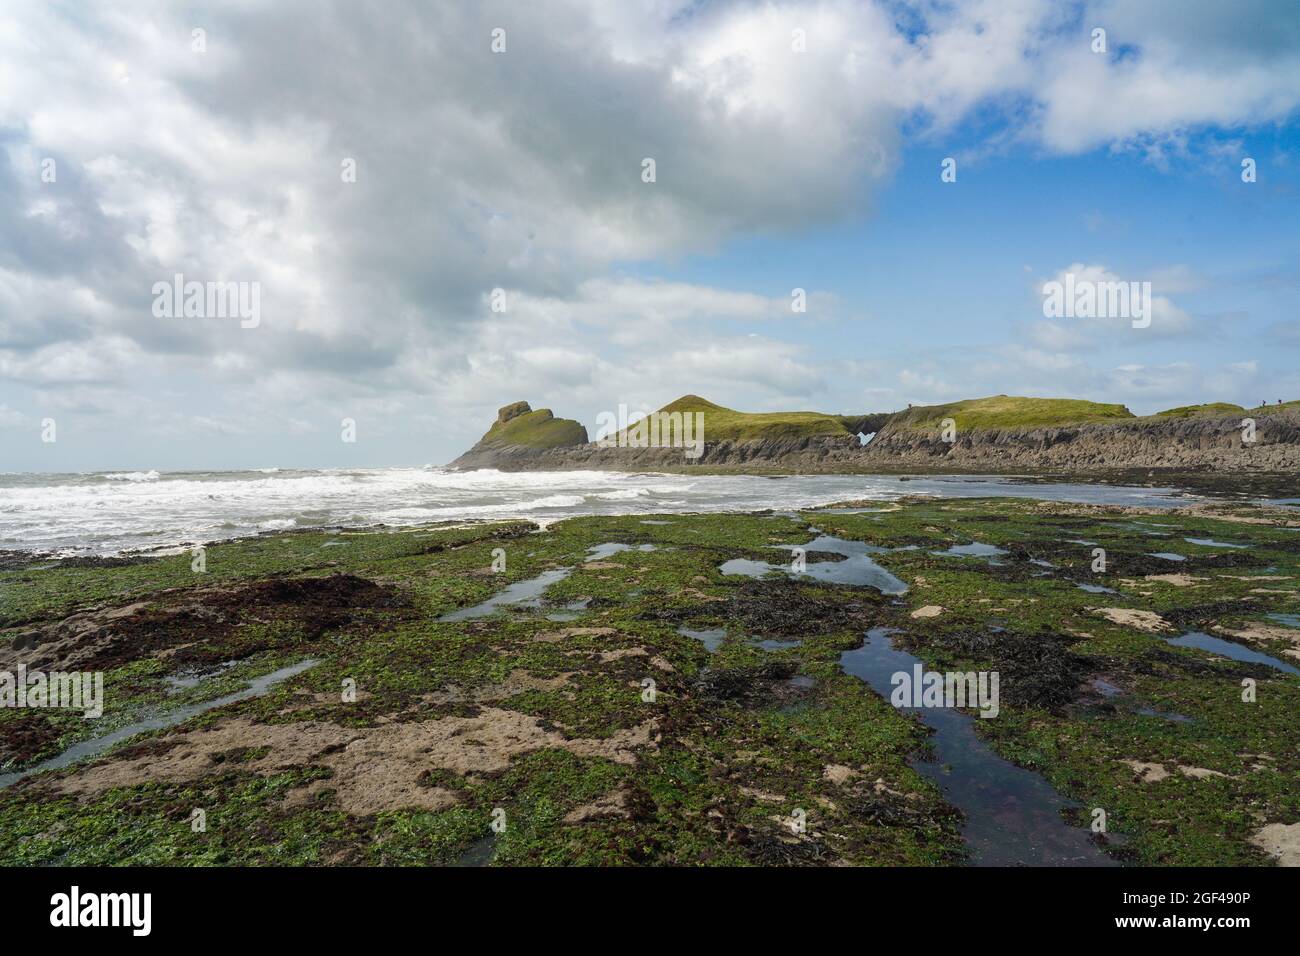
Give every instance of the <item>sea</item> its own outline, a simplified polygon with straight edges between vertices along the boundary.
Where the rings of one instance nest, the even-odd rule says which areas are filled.
[[[958,476],[719,476],[589,471],[505,473],[492,469],[467,471],[428,466],[401,468],[300,470],[271,468],[223,471],[143,471],[60,474],[0,473],[0,551],[20,551],[67,556],[110,556],[125,552],[173,549],[273,531],[332,527],[409,526],[437,523],[525,518],[544,525],[572,516],[802,509],[851,500],[887,502],[908,495],[944,497],[1012,496],[1064,501],[1164,507],[1185,504],[1194,497],[1176,489],[1024,481],[1006,477]]]

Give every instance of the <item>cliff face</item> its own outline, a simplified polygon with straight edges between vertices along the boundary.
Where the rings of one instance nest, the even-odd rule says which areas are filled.
[[[1112,423],[962,432],[959,425],[955,442],[943,442],[935,431],[885,427],[865,450],[867,459],[905,467],[1003,471],[1095,472],[1134,469],[1160,469],[1283,472],[1300,468],[1300,412],[1284,411],[1256,416],[1255,442],[1243,442],[1242,420],[1251,413],[1199,418],[1144,418]]]
[[[494,468],[501,470],[573,470],[664,471],[694,468],[725,468],[743,471],[750,465],[755,471],[846,472],[867,470],[853,465],[864,457],[857,438],[850,436],[813,436],[809,437],[743,441],[706,441],[702,455],[689,459],[682,448],[605,448],[593,443],[551,449],[511,448],[483,448],[481,443],[451,463],[454,468]]]
[[[939,428],[909,412],[842,419],[879,428],[867,446],[850,434],[707,440],[699,457],[689,458],[680,447],[641,448],[604,447],[586,440],[586,430],[576,423],[553,419],[549,411],[531,412],[526,402],[504,407],[492,431],[451,465],[464,469],[666,471],[701,469],[742,473],[856,473],[922,471],[1005,473],[1102,473],[1141,469],[1249,473],[1300,472],[1300,409],[1288,408],[1273,412],[1249,411],[1189,417],[1148,417],[1050,426],[962,429],[961,412],[954,413],[955,441],[944,442]],[[535,439],[529,443],[513,442],[503,425],[528,414],[536,417],[525,434]],[[1255,442],[1243,442],[1242,419],[1254,417]],[[539,440],[531,425],[543,426]]]

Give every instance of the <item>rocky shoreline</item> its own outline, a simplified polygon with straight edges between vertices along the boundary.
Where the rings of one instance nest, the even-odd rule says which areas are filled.
[[[492,468],[504,471],[564,470],[659,471],[773,474],[869,474],[911,472],[1093,476],[1110,479],[1144,473],[1153,480],[1192,476],[1188,483],[1203,486],[1242,476],[1268,494],[1291,496],[1300,490],[1300,412],[1287,409],[1256,418],[1254,441],[1244,441],[1241,414],[1194,418],[1136,418],[1127,421],[1029,428],[958,430],[949,442],[938,431],[911,427],[901,421],[885,421],[867,444],[848,434],[707,441],[700,456],[690,460],[679,447],[605,447],[593,441],[545,448],[482,441],[450,464],[464,470]]]
[[[946,443],[925,433],[886,430],[863,449],[865,457],[918,465],[938,463],[968,467],[992,467],[1034,470],[1065,470],[1081,473],[1141,468],[1187,470],[1209,469],[1248,472],[1287,472],[1300,468],[1300,413],[1282,412],[1258,419],[1253,443],[1243,441],[1242,415],[1211,418],[1141,420],[1045,428],[958,433],[954,442]]]
[[[0,570],[0,670],[103,672],[104,712],[96,719],[65,708],[0,708],[0,865],[781,865],[1013,865],[1262,866],[1300,863],[1294,788],[1300,703],[1300,545],[1291,511],[1235,503],[1162,510],[1015,499],[913,498],[861,510],[576,517],[544,528],[518,521],[421,531],[275,533],[213,544],[203,574],[182,553],[101,565],[39,562]],[[892,700],[893,673],[999,674],[996,718],[958,704],[908,709]],[[206,829],[188,826],[193,807],[209,808]],[[794,547],[807,551],[802,570],[789,564]]]

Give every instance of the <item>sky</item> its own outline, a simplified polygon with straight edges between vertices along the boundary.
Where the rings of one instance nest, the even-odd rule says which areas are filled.
[[[773,3],[668,0],[382,3],[264,0],[111,4],[9,0],[0,9],[0,472],[406,466],[448,462],[480,437],[501,405],[521,399],[583,422],[592,434],[601,411],[650,411],[687,392],[745,411],[873,412],[1000,393],[1124,402],[1137,414],[1212,400],[1248,405],[1300,398],[1300,5],[1282,0],[986,0],[815,0]],[[1044,317],[1042,286],[1068,273],[1104,281],[1151,282],[1151,326],[1121,320]],[[186,283],[238,283],[251,310],[168,311],[164,292],[179,274]]]

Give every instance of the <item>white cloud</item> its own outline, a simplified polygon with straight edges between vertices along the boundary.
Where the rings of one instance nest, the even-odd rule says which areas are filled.
[[[20,412],[0,403],[0,428],[13,429],[27,427],[30,422],[29,418]]]
[[[1165,286],[1152,277],[1121,276],[1102,265],[1076,262],[1060,270],[1049,279],[1038,284],[1037,291],[1046,300],[1046,283],[1056,283],[1063,288],[1082,288],[1086,285],[1095,290],[1120,284],[1145,299],[1142,283],[1150,283],[1150,301],[1142,310],[1149,309],[1149,326],[1137,327],[1148,318],[1136,315],[1138,307],[1132,304],[1125,314],[1105,314],[1100,305],[1102,298],[1098,292],[1098,314],[1087,317],[1068,316],[1043,318],[1029,324],[1026,337],[1034,346],[1051,351],[1074,351],[1119,346],[1128,348],[1145,346],[1155,341],[1189,335],[1198,330],[1188,314],[1160,292]],[[1185,287],[1188,280],[1186,273],[1177,270],[1170,284]]]
[[[435,430],[439,416],[458,424],[517,393],[593,409],[629,393],[653,402],[704,383],[753,408],[800,400],[819,407],[867,400],[860,384],[842,385],[839,359],[776,338],[838,317],[845,304],[811,287],[807,315],[792,315],[787,294],[643,278],[653,268],[754,236],[799,234],[863,215],[899,163],[905,135],[941,136],[972,117],[1001,116],[988,140],[1068,153],[1104,146],[1147,149],[1158,159],[1189,148],[1189,129],[1269,123],[1290,117],[1300,99],[1300,55],[1295,14],[1266,4],[1090,3],[1081,9],[1035,0],[891,3],[850,0],[698,4],[686,0],[503,2],[374,7],[279,0],[205,9],[208,52],[190,50],[191,10],[163,2],[72,9],[19,0],[0,13],[0,372],[12,387],[143,429],[163,420],[157,406],[180,403],[202,428],[328,432],[338,410],[349,407]],[[260,281],[264,323],[255,331],[212,320],[155,321],[149,314],[151,285],[180,271],[192,279]],[[1119,329],[1035,323],[1024,339],[1046,357],[1091,349]],[[1190,276],[1160,275],[1153,338],[1190,332],[1197,324],[1166,296],[1194,292]],[[897,393],[954,396],[970,381],[918,368]],[[1087,48],[1090,25],[1106,25],[1113,52],[1101,57]],[[493,287],[511,290],[511,311],[496,316],[485,305]],[[507,27],[508,53],[490,53],[489,30]],[[57,159],[58,181],[40,182],[40,161]],[[657,183],[641,182],[641,160],[656,159]],[[357,160],[357,182],[341,182],[343,158]],[[792,31],[805,31],[807,52],[792,50]]]

